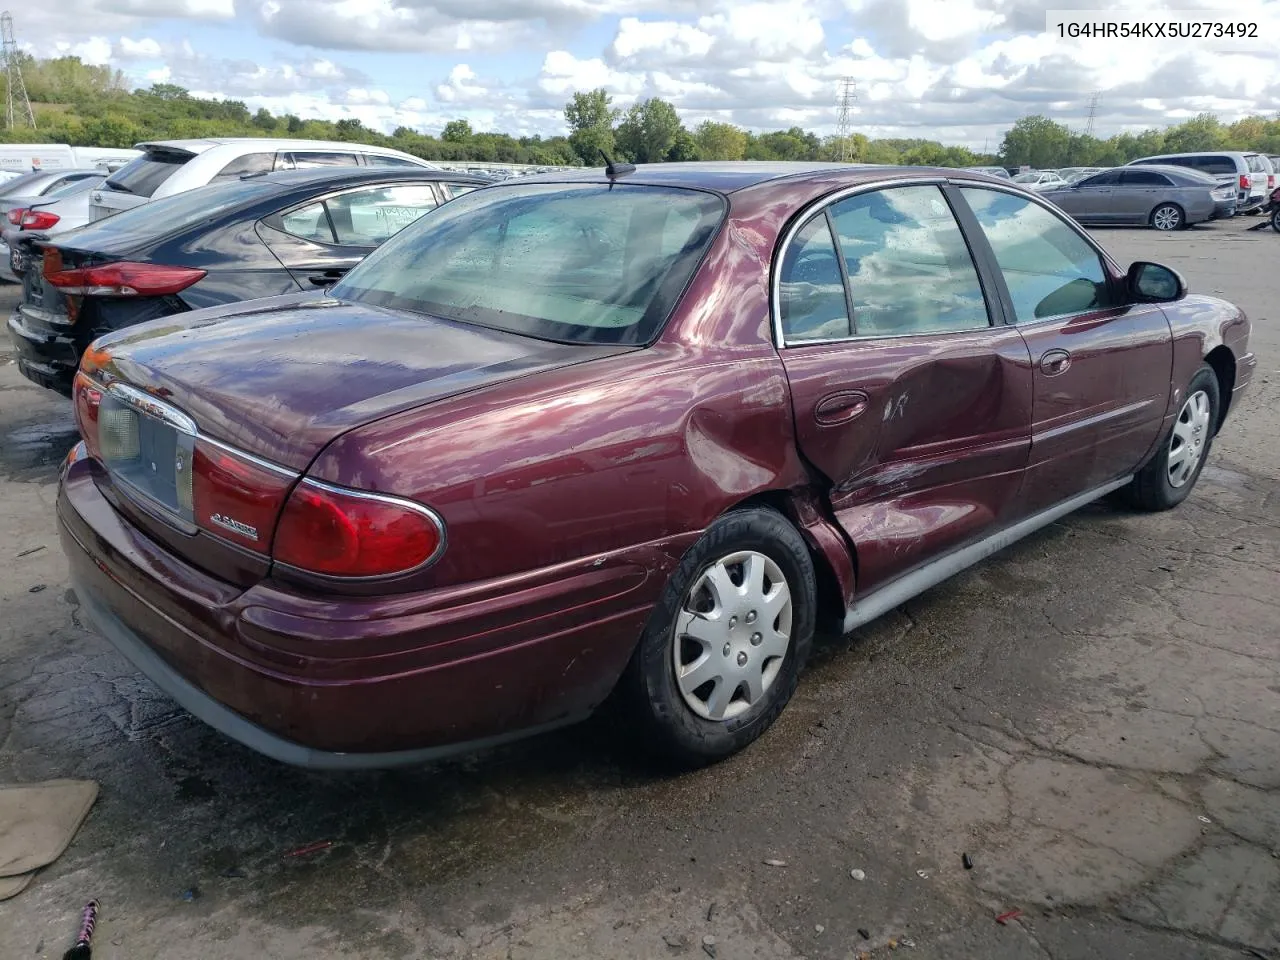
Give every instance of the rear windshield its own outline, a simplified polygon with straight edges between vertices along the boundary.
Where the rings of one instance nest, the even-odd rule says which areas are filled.
[[[1246,161],[1250,172],[1267,173],[1271,172],[1269,168],[1269,161],[1260,155],[1246,155]]]
[[[576,343],[646,343],[657,335],[725,215],[725,203],[719,196],[694,190],[620,184],[529,184],[491,187],[466,194],[432,211],[371,254],[330,291],[334,297],[446,318],[554,341]]]
[[[88,177],[69,182],[43,195],[45,200],[51,200],[61,198],[91,190],[102,185],[105,178],[101,177]]]
[[[25,188],[29,186],[35,181],[47,177],[47,172],[36,171],[24,174],[9,180],[0,185],[0,196],[22,196],[25,192]]]
[[[108,178],[105,184],[108,188],[144,197],[151,197],[159,187],[183,165],[192,158],[191,154],[154,151],[134,159]]]
[[[122,211],[68,235],[66,246],[93,251],[102,240],[115,249],[122,241],[156,239],[213,218],[227,209],[272,191],[273,187],[260,181],[230,181],[202,187],[153,201]]]

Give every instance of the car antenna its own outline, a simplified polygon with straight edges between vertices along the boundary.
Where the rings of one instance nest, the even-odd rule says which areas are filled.
[[[635,165],[630,163],[618,163],[611,159],[603,148],[599,148],[599,153],[606,162],[605,172],[607,176],[611,178],[634,172],[636,169]]]

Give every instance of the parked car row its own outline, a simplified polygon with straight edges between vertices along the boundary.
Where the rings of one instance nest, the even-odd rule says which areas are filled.
[[[745,747],[775,720],[795,690],[817,628],[850,631],[1007,544],[1114,490],[1147,511],[1174,507],[1191,493],[1216,435],[1254,374],[1247,317],[1226,301],[1190,294],[1177,272],[1150,262],[1122,268],[1046,194],[978,173],[910,167],[751,163],[632,165],[489,182],[465,174],[361,164],[323,170],[277,170],[309,147],[250,150],[252,166],[209,184],[232,160],[202,163],[192,189],[166,186],[216,147],[153,151],[122,179],[147,201],[59,236],[22,238],[24,299],[9,323],[25,376],[70,394],[83,439],[63,465],[56,509],[80,609],[143,673],[204,721],[263,754],[307,767],[346,768],[415,763],[575,721],[611,698],[630,711],[639,742],[687,765],[715,761]]]

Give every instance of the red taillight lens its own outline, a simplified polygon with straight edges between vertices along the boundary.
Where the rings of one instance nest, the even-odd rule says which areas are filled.
[[[25,230],[47,230],[59,223],[60,217],[52,212],[33,210],[29,210],[24,212],[20,219],[20,227]]]
[[[1246,190],[1250,189],[1251,184],[1249,176],[1246,174],[1239,174],[1239,189]]]
[[[418,504],[397,498],[340,488],[304,479],[294,490],[287,502],[276,531],[273,554],[275,560],[303,570],[328,576],[349,577],[387,576],[409,571],[435,558],[444,546],[444,526],[434,513]]]
[[[83,372],[78,372],[73,381],[73,408],[79,430],[89,452],[93,456],[100,459],[99,436],[99,416],[102,398],[102,388]]]
[[[1273,173],[1272,175],[1268,175],[1267,185],[1267,189],[1269,190],[1273,189],[1275,185],[1276,177]]]
[[[16,208],[8,211],[7,216],[8,222],[14,225],[19,225],[26,211],[24,208]]]
[[[269,552],[276,518],[295,477],[286,471],[271,468],[230,452],[204,439],[198,439],[195,448],[192,478],[192,506],[195,522],[201,528],[239,545],[264,553]]]
[[[46,250],[43,266],[44,278],[65,295],[120,296],[158,296],[176,293],[192,285],[204,277],[208,271],[192,268],[143,263],[119,262],[90,267],[62,269],[61,255],[54,247]]]

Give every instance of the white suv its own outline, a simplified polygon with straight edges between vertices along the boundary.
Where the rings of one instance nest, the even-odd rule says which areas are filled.
[[[213,182],[284,169],[298,169],[325,166],[372,166],[440,169],[436,165],[398,150],[358,143],[266,138],[211,138],[147,142],[136,144],[142,155],[112,174],[90,197],[90,218],[95,221],[158,198],[184,192]]]
[[[1171,165],[1187,167],[1208,174],[1224,184],[1231,183],[1237,187],[1237,213],[1248,213],[1260,208],[1269,197],[1268,180],[1273,174],[1270,162],[1266,156],[1254,152],[1226,151],[1206,151],[1194,153],[1183,153],[1146,157],[1131,161],[1126,165]]]

